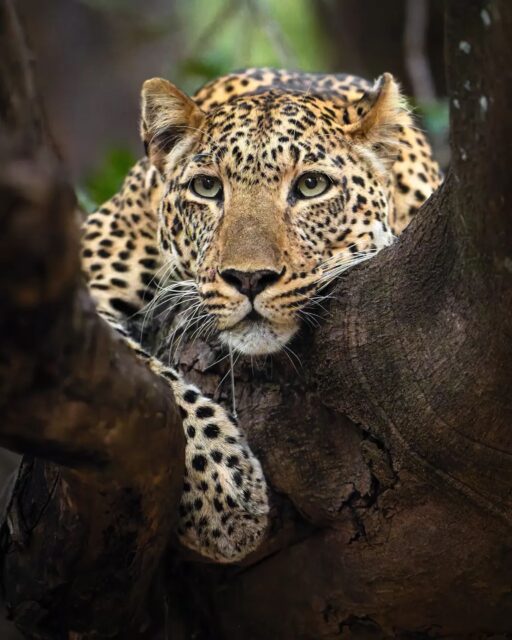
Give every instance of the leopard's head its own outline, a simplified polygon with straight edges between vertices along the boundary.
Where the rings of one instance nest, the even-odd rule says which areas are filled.
[[[163,78],[145,82],[142,94],[142,134],[149,157],[164,179],[164,191],[160,211],[159,243],[164,260],[173,271],[173,278],[194,281],[206,325],[215,327],[223,341],[242,353],[259,355],[278,351],[293,337],[324,289],[339,273],[391,243],[393,237],[389,225],[391,170],[398,151],[398,130],[411,122],[396,82],[386,73],[355,103],[344,107],[318,95],[273,90],[236,97],[204,113],[194,101]]]

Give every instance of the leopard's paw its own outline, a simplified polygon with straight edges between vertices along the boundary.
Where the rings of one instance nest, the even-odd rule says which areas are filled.
[[[190,392],[188,405],[183,410],[186,439],[186,474],[180,508],[178,534],[182,543],[198,552],[219,562],[233,562],[241,559],[257,548],[267,530],[269,507],[266,482],[259,462],[249,448],[233,419],[219,406],[205,398],[194,398]]]

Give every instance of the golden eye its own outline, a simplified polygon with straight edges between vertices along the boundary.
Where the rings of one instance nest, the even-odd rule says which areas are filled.
[[[219,197],[222,192],[222,185],[220,180],[212,176],[202,175],[195,178],[191,181],[191,190],[197,195],[204,198],[214,199]]]
[[[313,198],[321,195],[327,191],[331,184],[330,180],[325,174],[309,172],[311,173],[306,173],[299,177],[295,186],[295,193],[300,198]]]

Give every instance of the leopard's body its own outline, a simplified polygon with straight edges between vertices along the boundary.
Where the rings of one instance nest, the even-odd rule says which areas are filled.
[[[127,335],[122,322],[150,304],[179,308],[185,324],[197,331],[216,330],[229,348],[250,354],[269,353],[281,349],[299,329],[302,316],[340,272],[388,246],[440,182],[439,172],[424,135],[414,127],[394,80],[387,74],[374,85],[353,76],[316,75],[254,69],[221,78],[203,87],[192,100],[164,80],[149,80],[143,89],[142,132],[148,154],[130,172],[120,192],[85,221],[82,255],[84,271],[101,315],[123,334],[136,353],[159,375],[167,379],[182,411],[186,440],[186,472],[178,532],[184,544],[218,561],[234,561],[255,549],[267,526],[268,502],[262,470],[231,415],[145,351]]]

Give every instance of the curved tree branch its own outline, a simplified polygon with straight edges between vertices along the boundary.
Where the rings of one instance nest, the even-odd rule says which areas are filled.
[[[344,367],[324,367],[330,374],[319,379],[327,388],[326,402],[388,437],[449,482],[509,520],[512,479],[512,453],[508,436],[512,410],[511,382],[512,378],[511,304],[512,274],[509,263],[510,255],[512,189],[506,174],[511,158],[511,126],[506,116],[512,78],[510,71],[511,49],[508,37],[512,23],[510,8],[501,2],[464,3],[452,1],[448,11],[448,68],[451,76],[453,165],[451,175],[396,246],[348,278],[338,291],[341,302],[334,307],[337,331],[321,330],[315,337],[315,363],[327,357],[344,363]]]
[[[165,384],[145,368],[99,317],[80,280],[76,201],[53,152],[30,71],[29,57],[10,1],[0,2],[0,225],[0,336],[0,445],[62,466],[24,459],[3,529],[3,587],[11,614],[26,633],[52,638],[92,632],[106,638],[128,630],[145,616],[143,606],[175,523],[184,470],[184,442],[180,417]]]
[[[7,546],[4,562],[4,581],[12,613],[23,628],[32,629],[36,621],[44,628],[93,629],[106,634],[126,627],[138,614],[173,529],[182,485],[184,445],[181,422],[165,384],[148,371],[97,316],[92,302],[79,283],[74,199],[68,185],[62,181],[60,169],[48,170],[49,160],[13,159],[11,152],[0,161],[0,221],[3,231],[0,241],[1,336],[9,337],[0,344],[0,444],[13,450],[42,457],[64,467],[24,464],[23,471],[31,470],[28,481],[24,472],[9,510]],[[45,596],[36,595],[43,587]]]
[[[59,176],[61,169],[48,170],[42,161],[16,160],[4,154],[0,179],[0,216],[3,232],[0,242],[0,291],[3,302],[0,323],[3,335],[9,336],[9,342],[2,344],[2,403],[4,419],[0,427],[0,443],[14,450],[44,457],[66,466],[96,469],[119,478],[135,480],[139,473],[148,474],[145,464],[150,460],[168,461],[166,452],[179,445],[179,420],[164,383],[147,371],[99,318],[90,299],[79,283],[78,245],[72,192]]]

